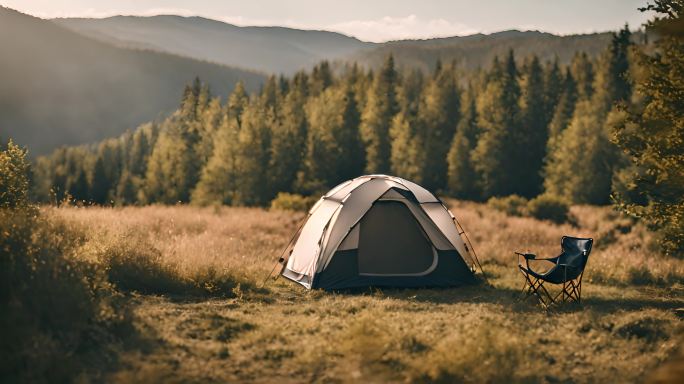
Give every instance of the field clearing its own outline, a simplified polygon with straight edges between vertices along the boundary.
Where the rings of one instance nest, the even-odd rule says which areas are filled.
[[[124,292],[133,314],[135,332],[117,348],[117,359],[107,368],[89,374],[115,382],[349,382],[353,381],[384,382],[629,382],[641,381],[675,353],[684,333],[684,261],[657,255],[650,232],[607,208],[580,206],[572,208],[577,226],[554,224],[521,217],[509,217],[482,204],[448,201],[455,215],[468,231],[491,284],[451,289],[373,289],[352,293],[330,293],[306,290],[281,278],[261,288],[261,283],[305,214],[252,208],[164,206],[113,208],[42,208],[45,213],[87,233],[79,254],[108,263],[109,277]],[[515,301],[522,284],[512,250],[531,250],[548,258],[557,254],[561,235],[591,236],[596,240],[585,274],[582,305],[569,305],[545,313],[532,301]]]

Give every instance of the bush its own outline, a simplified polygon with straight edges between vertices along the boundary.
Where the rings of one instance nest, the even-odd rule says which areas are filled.
[[[569,206],[565,201],[558,197],[552,195],[544,194],[530,200],[527,206],[527,211],[530,216],[540,220],[549,220],[558,223],[563,223],[569,221]]]
[[[29,164],[25,159],[27,153],[16,145],[10,140],[5,151],[0,151],[0,208],[11,208],[24,207],[28,205],[28,195],[29,191],[28,182],[28,176]]]
[[[318,199],[312,196],[307,197],[297,194],[285,193],[281,192],[277,194],[276,198],[272,200],[270,205],[271,209],[285,210],[300,211],[308,211]]]
[[[27,164],[24,152],[10,142],[6,151],[0,152],[0,252],[0,362],[0,382],[67,382],[88,368],[84,362],[84,356],[96,351],[126,321],[115,308],[116,295],[106,280],[104,270],[96,263],[77,259],[74,255],[85,239],[81,232],[58,221],[45,219],[28,201]]]
[[[125,291],[135,291],[145,294],[175,294],[182,293],[188,288],[189,282],[179,277],[176,268],[172,265],[163,262],[161,252],[147,243],[139,236],[130,235],[115,240],[105,246],[98,258],[100,263],[106,267],[108,279],[118,289]]]
[[[160,251],[149,243],[141,234],[130,233],[110,241],[98,250],[97,259],[107,272],[107,279],[118,289],[122,291],[133,291],[145,294],[160,294],[210,296],[236,296],[235,289],[242,284],[244,288],[251,289],[252,285],[248,282],[235,276],[228,271],[220,271],[210,268],[200,269],[191,273],[184,271],[176,264],[164,259]]]
[[[526,208],[528,201],[523,197],[516,195],[512,195],[504,197],[493,197],[488,200],[487,205],[495,209],[505,213],[510,216],[522,216],[526,214]]]

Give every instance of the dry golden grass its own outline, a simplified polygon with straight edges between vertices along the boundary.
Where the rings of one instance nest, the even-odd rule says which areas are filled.
[[[108,267],[126,293],[134,312],[136,333],[122,350],[113,371],[103,373],[105,380],[116,382],[361,382],[631,382],[643,380],[675,351],[682,334],[684,261],[660,256],[651,248],[652,236],[641,227],[605,208],[572,207],[577,225],[557,225],[528,218],[508,217],[482,204],[449,201],[454,213],[469,233],[492,284],[454,289],[371,290],[356,294],[309,291],[281,279],[260,289],[261,283],[304,214],[248,208],[145,207],[141,208],[45,208],[46,213],[86,230],[88,239],[82,249],[83,256],[114,265]],[[562,234],[595,237],[595,247],[588,264],[582,305],[570,305],[545,312],[531,301],[515,301],[521,282],[512,250],[530,250],[544,256],[555,256]],[[140,286],[140,278],[153,280],[149,286]]]

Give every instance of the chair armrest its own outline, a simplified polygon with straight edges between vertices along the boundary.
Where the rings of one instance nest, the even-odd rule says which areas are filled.
[[[518,251],[514,252],[519,256],[523,256],[526,260],[535,259],[536,259],[536,255],[532,253],[525,253],[517,252]]]
[[[558,255],[557,257],[547,258],[538,258],[534,260],[545,261],[550,261],[555,263],[559,258]]]

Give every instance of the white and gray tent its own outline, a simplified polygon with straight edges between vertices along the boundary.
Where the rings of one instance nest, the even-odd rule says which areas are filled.
[[[463,231],[451,213],[439,199],[422,187],[402,178],[384,175],[366,175],[344,182],[328,192],[311,208],[305,222],[286,251],[287,257],[280,260],[283,264],[281,275],[307,288],[338,289],[371,286],[414,287],[457,286],[475,282],[474,271],[476,258],[461,236]]]

